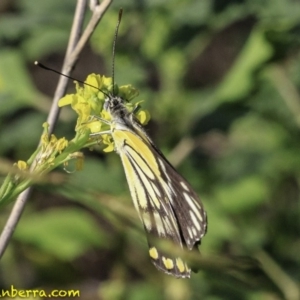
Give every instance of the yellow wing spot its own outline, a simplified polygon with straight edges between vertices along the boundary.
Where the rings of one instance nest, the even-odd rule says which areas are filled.
[[[158,253],[156,248],[154,247],[153,247],[149,249],[149,253],[150,257],[156,260],[157,258],[158,260]]]
[[[162,257],[162,260],[164,264],[167,269],[172,269],[174,268],[174,264],[172,260],[168,258]]]
[[[186,264],[184,264],[184,262],[179,258],[177,258],[176,261],[176,265],[181,273],[183,273],[186,269]]]

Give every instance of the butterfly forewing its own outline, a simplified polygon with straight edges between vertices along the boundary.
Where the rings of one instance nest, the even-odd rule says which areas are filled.
[[[162,251],[155,238],[167,240],[181,248],[186,245],[189,250],[193,248],[195,244],[199,243],[206,231],[206,215],[201,203],[196,194],[191,188],[189,184],[179,175],[162,154],[154,145],[151,140],[137,123],[130,117],[125,114],[120,119],[120,115],[114,117],[111,130],[115,145],[116,150],[120,155],[126,175],[134,205],[137,211],[146,231],[149,245],[149,253],[153,263],[159,269],[169,274],[179,277],[190,277],[190,270],[181,258],[173,256]],[[129,123],[132,126],[124,126]]]

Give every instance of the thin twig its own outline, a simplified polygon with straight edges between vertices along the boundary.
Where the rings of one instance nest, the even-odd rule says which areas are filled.
[[[86,28],[76,46],[74,50],[71,54],[68,60],[69,65],[71,66],[65,66],[68,68],[72,68],[73,66],[76,62],[83,48],[86,44],[90,37],[93,32],[102,18],[109,6],[112,2],[112,0],[103,0],[103,2],[99,5],[94,8],[92,17],[91,18]]]
[[[168,159],[174,167],[178,167],[186,157],[188,157],[190,153],[194,150],[196,145],[194,140],[192,138],[188,137],[183,137],[177,145],[173,148],[172,152],[168,154]]]
[[[82,29],[85,11],[86,11],[87,0],[78,0],[76,8],[72,27],[69,40],[62,69],[62,73],[69,76],[74,66],[69,63],[69,57],[72,53],[78,42]],[[51,134],[53,131],[58,118],[59,117],[60,109],[57,104],[59,100],[64,94],[66,90],[68,82],[67,78],[63,76],[59,76],[59,80],[53,99],[52,105],[50,111],[48,115],[47,121],[49,124],[49,133]]]
[[[86,5],[86,0],[82,1],[77,1],[83,3],[78,3],[74,18],[74,23],[78,24],[77,28],[72,28],[70,39],[64,63],[62,69],[62,74],[69,75],[74,67],[78,59],[80,54],[106,11],[111,4],[112,0],[105,0],[99,5],[93,6],[93,14],[83,33],[80,38],[78,33],[81,32],[81,25],[83,21],[84,14]],[[61,76],[54,96],[52,108],[49,115],[47,120],[50,125],[49,130],[52,134],[54,125],[51,126],[52,123],[55,123],[59,113],[54,113],[59,110],[59,109],[57,104],[59,100],[65,93],[68,80],[65,76]],[[75,42],[72,43],[72,37]]]
[[[299,300],[300,298],[300,291],[299,287],[295,281],[273,260],[271,256],[268,255],[265,251],[261,250],[261,251],[257,252],[255,256],[261,263],[263,268],[265,272],[269,277],[277,286],[282,292],[284,296],[284,299],[289,300]]]
[[[63,74],[69,75],[74,67],[83,48],[112,1],[113,0],[104,0],[98,5],[94,5],[93,15],[80,39],[79,39],[82,28],[85,11],[87,3],[87,0],[78,0],[68,46],[62,70]],[[6,249],[10,239],[19,221],[28,199],[33,188],[29,188],[20,194],[15,204],[7,221],[0,237],[0,258],[2,257]],[[59,109],[57,104],[59,100],[65,93],[68,81],[65,77],[61,76],[55,93],[51,109],[48,116],[47,121],[49,124],[49,132],[52,133],[59,115]]]

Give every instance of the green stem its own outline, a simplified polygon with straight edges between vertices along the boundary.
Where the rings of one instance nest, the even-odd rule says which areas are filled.
[[[8,174],[4,180],[0,188],[0,204],[2,204],[3,198],[4,200],[8,193],[9,194],[13,187],[12,179],[12,175],[10,174]]]

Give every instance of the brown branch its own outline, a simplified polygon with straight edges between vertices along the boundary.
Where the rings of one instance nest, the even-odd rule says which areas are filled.
[[[93,14],[86,28],[81,36],[80,35],[82,30],[83,22],[87,4],[87,0],[77,0],[77,4],[76,8],[68,45],[65,58],[62,69],[62,73],[66,75],[70,74],[76,63],[82,50],[104,14],[113,0],[104,0],[98,5],[94,0],[90,2]],[[29,188],[20,194],[11,212],[0,237],[0,259],[4,253],[23,212],[28,199],[33,189]],[[60,111],[57,104],[59,100],[65,93],[68,81],[67,77],[61,76],[58,83],[55,93],[50,111],[47,120],[49,124],[49,132],[52,133],[58,118]],[[31,169],[34,168],[34,162]]]

